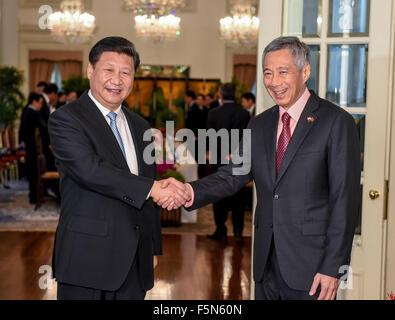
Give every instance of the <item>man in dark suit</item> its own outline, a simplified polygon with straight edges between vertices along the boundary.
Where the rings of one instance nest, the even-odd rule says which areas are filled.
[[[62,198],[60,219],[56,233],[53,257],[53,272],[58,284],[58,299],[103,299],[107,300],[134,299],[144,299],[147,290],[153,288],[155,256],[162,253],[160,221],[159,212],[153,201],[157,201],[165,195],[179,205],[189,197],[183,188],[161,188],[162,182],[156,181],[156,167],[154,161],[148,162],[143,152],[150,142],[141,140],[145,132],[150,129],[148,123],[142,118],[122,105],[123,100],[129,95],[133,87],[134,75],[140,60],[134,45],[128,40],[118,37],[109,37],[101,40],[92,48],[89,55],[88,74],[91,89],[77,100],[61,107],[49,117],[49,131],[57,167],[59,171]]]
[[[38,173],[36,135],[36,129],[38,129],[41,138],[44,133],[45,135],[46,126],[40,114],[40,111],[43,105],[43,95],[33,92],[28,96],[28,103],[23,111],[19,131],[19,140],[24,143],[26,151],[26,172],[29,183],[29,202],[33,204],[37,203],[37,189]]]
[[[317,96],[314,92],[307,90],[306,83],[310,75],[309,48],[296,37],[281,37],[272,41],[265,49],[263,55],[264,86],[277,105],[251,119],[248,127],[251,131],[251,139],[244,138],[240,148],[244,153],[242,166],[233,164],[222,167],[214,174],[189,185],[192,199],[186,206],[193,209],[235,193],[251,180],[256,183],[257,203],[254,220],[254,248],[253,267],[256,299],[335,299],[342,268],[349,266],[354,232],[357,220],[360,189],[360,150],[357,130],[352,116],[341,108]],[[168,204],[159,202],[163,207]]]
[[[256,115],[255,100],[255,96],[254,94],[250,92],[247,92],[243,94],[241,98],[241,104],[245,111],[246,109],[250,115],[250,117],[254,117]]]
[[[230,83],[223,84],[219,91],[219,95],[221,102],[221,106],[209,111],[207,119],[207,129],[213,129],[217,132],[224,128],[230,134],[232,129],[239,129],[239,138],[242,138],[242,130],[246,128],[250,118],[248,113],[235,103],[235,97],[236,91],[234,86]],[[236,194],[218,201],[213,204],[214,217],[216,225],[216,231],[206,237],[216,240],[226,240],[227,234],[227,229],[225,225],[227,219],[228,211],[232,211],[233,232],[238,242],[242,242],[242,233],[244,226],[244,189],[240,189]],[[221,140],[218,138],[216,154],[219,160],[221,156]],[[221,165],[221,163],[210,165],[211,172],[215,172]],[[231,144],[229,139],[228,149],[231,153]],[[229,153],[225,156],[229,157]]]

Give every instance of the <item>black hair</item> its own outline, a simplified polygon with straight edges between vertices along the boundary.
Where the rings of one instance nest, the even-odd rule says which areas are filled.
[[[31,92],[28,97],[28,105],[30,105],[35,101],[39,102],[41,100],[39,99],[44,97],[40,94],[35,92]]]
[[[247,100],[252,100],[254,104],[256,99],[254,94],[250,92],[247,92],[245,93],[241,96],[241,98],[245,98]]]
[[[209,95],[210,98],[214,99],[214,95],[210,93],[209,93],[205,96],[208,97]]]
[[[90,64],[94,67],[99,60],[103,52],[115,52],[121,54],[125,54],[133,58],[135,72],[140,64],[140,60],[139,55],[133,43],[126,39],[121,37],[107,37],[102,39],[95,44],[90,51],[89,56],[89,60]]]
[[[185,94],[186,94],[186,96],[190,97],[194,100],[196,99],[196,95],[194,91],[191,90],[187,90]]]
[[[47,84],[45,81],[41,81],[37,83],[36,87],[40,87],[44,86],[44,88]]]
[[[44,91],[42,91],[46,94],[50,94],[53,93],[53,92],[57,94],[58,92],[58,86],[54,83],[49,83],[51,84],[46,84],[44,88]]]
[[[224,83],[226,84],[222,85],[220,91],[222,96],[224,100],[235,100],[236,91],[235,86],[231,83]]]

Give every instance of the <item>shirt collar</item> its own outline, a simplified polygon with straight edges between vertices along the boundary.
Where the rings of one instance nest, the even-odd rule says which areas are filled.
[[[308,101],[311,94],[310,93],[308,89],[306,88],[304,92],[300,98],[298,99],[296,103],[287,110],[285,110],[281,105],[279,109],[280,111],[280,118],[281,120],[283,114],[286,112],[290,115],[292,119],[298,122],[299,119]]]
[[[88,94],[89,96],[104,116],[106,117],[111,111],[105,107],[99,102],[94,98],[91,92],[91,90],[89,90]],[[121,109],[122,105],[121,105],[114,111],[112,111],[118,115],[120,114]]]
[[[28,108],[29,108],[37,112],[39,112],[39,110],[37,110],[34,106],[30,104],[29,106],[28,104]]]
[[[42,92],[42,94],[41,94],[44,98],[47,104],[51,103],[50,102],[50,100],[46,93]]]

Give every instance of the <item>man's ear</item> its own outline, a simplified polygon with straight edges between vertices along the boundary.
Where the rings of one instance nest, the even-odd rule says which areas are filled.
[[[303,68],[302,70],[303,82],[306,83],[310,77],[311,73],[311,68],[309,63],[306,63]]]
[[[87,72],[87,76],[89,80],[90,80],[93,73],[94,69],[93,65],[90,63],[88,63]]]

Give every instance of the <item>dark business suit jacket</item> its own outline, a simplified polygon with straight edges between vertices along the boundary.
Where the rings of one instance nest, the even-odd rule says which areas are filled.
[[[148,165],[143,160],[143,151],[150,142],[144,142],[142,138],[145,131],[150,129],[148,123],[135,113],[123,107],[134,142],[137,156],[139,172],[138,176],[131,174],[115,136],[100,111],[85,92],[79,99],[58,109],[50,116],[49,123],[50,137],[56,160],[56,164],[60,174],[61,212],[55,240],[53,259],[54,276],[59,282],[96,289],[111,291],[118,290],[126,278],[138,251],[141,272],[140,277],[145,290],[153,288],[153,255],[158,255],[162,253],[160,221],[159,211],[151,199],[145,200],[156,176],[156,164]]]
[[[42,118],[39,111],[34,110],[26,106],[23,110],[19,131],[19,141],[25,143],[26,153],[26,166],[29,174],[36,173],[37,169],[37,150],[35,134],[36,129],[39,129],[40,137],[41,137],[45,134],[47,129],[43,119]]]
[[[207,123],[207,129],[213,129],[217,132],[222,129],[228,130],[229,134],[229,143],[228,147],[229,152],[226,157],[228,158],[229,153],[232,153],[232,147],[230,142],[231,132],[232,129],[236,129],[239,130],[239,141],[241,138],[243,129],[246,129],[250,119],[249,113],[240,106],[235,103],[230,103],[228,102],[217,108],[213,109],[208,112]],[[218,139],[217,144],[217,161],[221,156],[221,141],[222,140]],[[211,164],[210,167],[211,170],[216,170],[220,165],[220,161],[218,161],[218,164]]]
[[[241,166],[231,165],[222,167],[214,174],[191,184],[194,190],[195,198],[194,205],[188,209],[194,209],[235,193],[251,180],[255,182],[257,194],[257,204],[254,221],[254,280],[260,282],[263,276],[272,237],[274,238],[276,252],[281,273],[288,286],[297,290],[309,290],[316,272],[339,278],[339,267],[350,264],[350,255],[358,211],[360,187],[360,151],[357,130],[352,116],[338,106],[320,98],[311,91],[311,95],[300,118],[286,151],[278,177],[275,168],[277,130],[279,115],[279,107],[275,106],[250,120],[249,127],[252,133],[250,158],[243,164],[252,167],[239,176],[232,173]]]
[[[186,121],[185,123],[187,128],[193,131],[196,138],[198,135],[198,130],[201,129],[206,129],[206,125],[208,112],[208,108],[204,107],[203,106],[201,110],[199,107],[196,103],[193,103],[190,107],[188,111]]]

